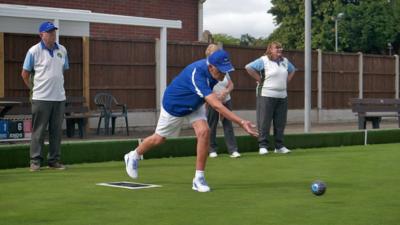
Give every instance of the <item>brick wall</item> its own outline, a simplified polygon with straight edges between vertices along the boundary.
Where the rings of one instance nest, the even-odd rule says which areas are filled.
[[[197,41],[197,36],[198,24],[197,20],[198,16],[198,0],[110,0],[105,1],[91,0],[16,0],[0,0],[0,3],[11,4],[39,6],[90,10],[93,12],[143,17],[147,17],[163,19],[178,20],[182,20],[182,29],[168,29],[168,39],[179,41]],[[159,28],[154,28],[138,27],[119,25],[97,24],[91,24],[90,31],[92,37],[118,39],[130,39],[135,38],[146,39],[159,37]]]

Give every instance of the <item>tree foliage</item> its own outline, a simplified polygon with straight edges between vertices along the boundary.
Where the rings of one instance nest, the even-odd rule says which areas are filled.
[[[261,47],[265,47],[267,42],[267,38],[261,38],[263,37],[257,38],[253,37],[249,34],[242,34],[240,38],[236,38],[226,34],[213,34],[213,39],[215,43],[222,43],[225,45],[235,45],[246,46]]]
[[[223,43],[225,45],[238,45],[240,44],[240,40],[232,36],[225,34],[213,34],[213,38],[215,43]]]
[[[360,0],[355,4],[347,4],[342,0],[335,0],[331,1],[321,0],[312,0],[312,47],[329,51],[333,51],[335,47],[335,18],[340,13],[344,13],[344,16],[338,20],[338,35],[339,49],[348,52],[354,52],[377,53],[382,54],[386,52],[388,43],[391,43],[398,52],[400,41],[400,11],[399,0]],[[274,19],[278,27],[268,38],[268,41],[275,40],[282,42],[286,48],[293,49],[302,49],[304,46],[304,0],[271,0],[273,6],[268,12],[274,15]]]

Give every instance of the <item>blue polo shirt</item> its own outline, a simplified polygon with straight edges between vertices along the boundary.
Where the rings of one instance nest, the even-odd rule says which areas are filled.
[[[164,93],[163,100],[162,104],[164,109],[170,114],[177,117],[182,117],[187,115],[195,111],[205,103],[205,97],[212,93],[212,88],[219,82],[213,78],[208,69],[206,59],[202,59],[195,62],[191,64],[184,68],[182,72],[174,79],[166,89]]]

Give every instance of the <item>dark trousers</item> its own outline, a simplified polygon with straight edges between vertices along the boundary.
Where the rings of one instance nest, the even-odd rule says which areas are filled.
[[[62,124],[64,116],[65,106],[65,101],[44,101],[32,100],[32,131],[30,151],[30,159],[31,163],[40,164],[43,159],[42,152],[44,144],[45,134],[46,128],[48,128],[49,134],[49,149],[47,158],[49,164],[51,164],[60,161],[60,152],[62,129]]]
[[[273,124],[273,129],[275,144],[275,148],[278,149],[284,147],[283,143],[284,135],[284,131],[286,123],[287,117],[288,103],[287,98],[276,98],[259,96],[257,99],[257,123],[259,134],[258,140],[259,148],[268,148],[269,144],[268,141],[270,134],[271,121]]]
[[[212,152],[216,152],[218,147],[217,145],[216,138],[216,133],[217,127],[219,120],[219,112],[218,112],[212,108],[213,107],[208,106],[207,118],[209,127],[210,127],[210,147],[209,151]],[[230,154],[238,150],[237,144],[233,128],[232,122],[225,118],[222,121],[224,133],[225,142],[228,150]],[[223,104],[230,110],[232,110],[232,105],[230,100]]]

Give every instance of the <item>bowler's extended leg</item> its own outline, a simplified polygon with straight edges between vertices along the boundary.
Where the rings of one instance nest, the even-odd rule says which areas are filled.
[[[138,176],[138,164],[140,159],[143,154],[151,149],[156,146],[162,144],[165,140],[165,138],[155,133],[154,134],[144,139],[142,142],[135,150],[128,153],[124,156],[126,167],[126,171],[129,176],[135,180]]]
[[[195,131],[195,132],[197,139],[197,147],[196,170],[195,177],[193,180],[193,184],[192,189],[197,191],[200,192],[207,192],[211,190],[205,180],[204,174],[204,170],[205,170],[208,153],[209,144],[210,130],[208,126],[207,121],[203,120],[198,120],[194,122],[193,121],[192,125]]]

